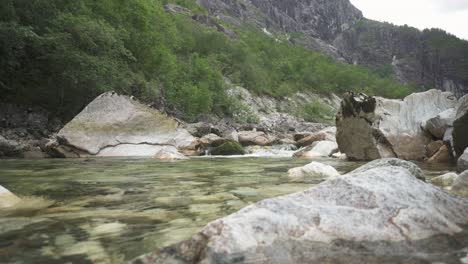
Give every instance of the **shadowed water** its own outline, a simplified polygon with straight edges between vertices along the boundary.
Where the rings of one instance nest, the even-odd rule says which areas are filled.
[[[308,164],[309,160],[285,158],[248,158],[198,158],[177,162],[159,162],[149,159],[87,159],[65,160],[0,160],[0,184],[25,199],[21,204],[14,208],[0,211],[0,263],[122,263],[144,253],[187,239],[212,220],[228,215],[251,203],[267,198],[303,190],[318,183],[324,179],[291,180],[287,176],[287,169]],[[333,166],[343,173],[350,171],[361,164],[329,159],[318,160]],[[432,167],[427,170],[427,175],[436,176],[453,168],[447,167]]]

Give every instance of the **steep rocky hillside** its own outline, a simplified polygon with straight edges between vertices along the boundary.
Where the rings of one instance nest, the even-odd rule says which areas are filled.
[[[406,84],[413,84],[426,89],[435,88],[452,91],[459,96],[468,93],[468,42],[459,39],[440,30],[426,30],[422,31],[408,26],[398,26],[365,19],[360,11],[347,0],[326,1],[322,0],[286,0],[254,0],[250,1],[238,0],[195,0],[213,15],[226,22],[236,25],[243,23],[255,26],[268,34],[287,34],[289,41],[326,54],[337,60],[355,64],[369,66],[383,76],[393,75],[396,79]]]

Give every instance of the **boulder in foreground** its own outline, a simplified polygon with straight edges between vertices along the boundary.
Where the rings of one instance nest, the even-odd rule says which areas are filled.
[[[137,101],[127,96],[119,95],[113,92],[109,92],[99,96],[94,100],[79,114],[60,131],[58,135],[59,142],[66,146],[75,148],[81,156],[152,156],[161,150],[161,146],[172,146],[179,149],[184,149],[189,147],[195,140],[186,130],[178,127],[178,123],[174,120],[167,117],[156,110],[144,105]]]
[[[392,100],[379,97],[370,97],[363,94],[356,94],[350,93],[345,96],[341,104],[341,109],[337,116],[337,140],[341,152],[346,154],[349,159],[356,160],[370,160],[394,157],[409,160],[423,160],[425,156],[425,149],[431,138],[421,127],[422,123],[428,119],[437,115],[441,112],[456,107],[457,99],[451,93],[431,90],[421,93],[412,94],[403,100]]]
[[[453,123],[453,131],[452,135],[453,145],[453,149],[457,157],[461,156],[468,147],[468,95],[465,95],[460,101],[455,120]]]
[[[416,178],[413,172],[419,171],[416,165],[403,161],[386,161],[367,166],[343,176],[333,178],[305,191],[261,201],[227,217],[212,222],[189,240],[143,256],[133,261],[134,264],[151,263],[405,263],[409,258],[415,263],[437,262],[442,260],[449,254],[456,255],[466,244],[458,239],[467,239],[461,233],[463,225],[468,223],[468,200],[452,196],[438,188]]]

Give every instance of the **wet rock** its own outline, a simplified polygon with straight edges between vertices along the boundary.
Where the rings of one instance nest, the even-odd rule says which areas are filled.
[[[243,155],[244,155],[245,152],[243,146],[238,143],[234,141],[228,141],[220,146],[215,148],[211,150],[211,155],[220,156]]]
[[[438,186],[443,187],[448,187],[452,186],[455,180],[458,176],[456,173],[451,172],[431,179],[431,183]]]
[[[338,152],[331,155],[333,156],[330,157],[342,160],[347,160],[347,158],[346,154],[340,153],[342,152]]]
[[[451,93],[433,90],[420,93],[415,93],[402,100],[391,100],[379,97],[369,97],[363,94],[348,93],[343,99],[340,111],[337,116],[337,141],[340,147],[340,151],[347,154],[348,158],[354,160],[371,160],[390,157],[396,157],[408,160],[424,160],[426,151],[425,146],[432,140],[421,127],[422,122],[444,111],[455,107],[457,101]]]
[[[175,147],[164,147],[156,153],[153,157],[153,159],[166,161],[183,160],[189,159],[178,151]]]
[[[433,141],[429,143],[426,147],[426,155],[427,157],[431,157],[439,151],[440,149],[444,144],[444,142],[440,140],[436,141]]]
[[[461,226],[468,223],[468,203],[466,199],[455,197],[432,185],[419,180],[408,169],[416,165],[404,161],[394,162],[387,161],[369,166],[340,177],[335,177],[307,190],[293,194],[265,200],[245,208],[236,213],[210,223],[191,239],[140,257],[130,263],[229,263],[233,262],[256,263],[371,263],[397,255],[402,259],[416,259],[427,262],[423,257],[439,253],[429,240],[437,235],[437,242],[444,236],[451,236],[463,230]],[[415,247],[420,253],[415,256]]]
[[[453,159],[450,152],[449,148],[445,145],[443,145],[434,155],[427,160],[428,163],[448,163],[453,162]]]
[[[468,170],[460,174],[455,180],[452,186],[452,191],[458,195],[468,198]]]
[[[436,138],[439,139],[443,139],[445,133],[448,128],[452,126],[456,115],[456,110],[455,108],[451,108],[429,119],[423,123],[423,128],[430,133]]]
[[[318,132],[310,134],[311,135],[306,136],[298,141],[296,144],[299,147],[303,147],[308,146],[317,141],[336,141],[336,127],[329,127]]]
[[[338,152],[338,146],[336,142],[330,141],[317,141],[312,144],[312,145],[300,150],[294,154],[294,157],[310,158],[321,157],[328,157],[337,152]]]
[[[453,139],[453,144],[452,146],[457,157],[461,156],[468,147],[468,95],[466,95],[460,99],[459,106],[455,120],[453,124],[453,131],[452,135]]]
[[[457,162],[457,170],[460,172],[467,170],[468,170],[468,148],[467,148],[462,156],[460,156]]]
[[[20,202],[21,200],[20,198],[15,195],[5,188],[0,185],[0,209],[5,208],[11,207]]]
[[[152,156],[159,150],[159,146],[172,146],[180,149],[184,149],[190,146],[195,139],[184,129],[180,128],[176,121],[167,117],[156,110],[146,106],[127,96],[119,95],[113,92],[109,92],[99,96],[94,100],[79,114],[60,131],[58,135],[59,141],[63,145],[75,148],[91,155],[102,156]]]
[[[294,168],[289,170],[288,173],[289,177],[296,178],[307,177],[311,177],[328,178],[338,176],[340,175],[336,169],[331,166],[316,162],[313,162],[309,164],[302,167]]]

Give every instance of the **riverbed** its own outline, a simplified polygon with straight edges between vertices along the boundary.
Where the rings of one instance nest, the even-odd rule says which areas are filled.
[[[189,238],[210,221],[225,216],[259,200],[303,190],[324,181],[319,178],[296,180],[287,177],[288,169],[308,164],[310,160],[283,157],[277,158],[246,157],[226,158],[205,157],[175,162],[163,162],[140,158],[106,159],[26,160],[0,160],[0,184],[23,198],[23,202],[13,209],[0,211],[0,263],[123,263],[142,254]],[[317,161],[333,166],[341,173],[348,172],[363,164],[334,159],[318,159]],[[427,177],[437,176],[455,168],[448,166],[424,167]]]

